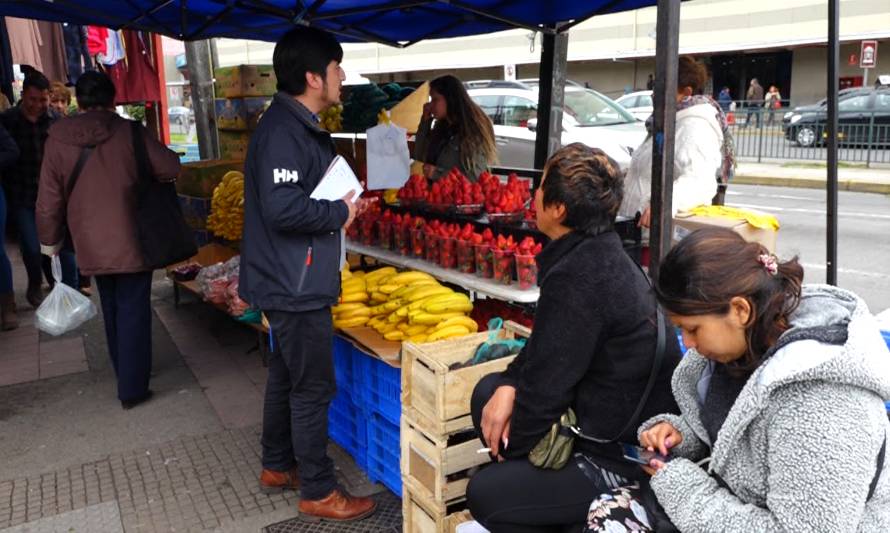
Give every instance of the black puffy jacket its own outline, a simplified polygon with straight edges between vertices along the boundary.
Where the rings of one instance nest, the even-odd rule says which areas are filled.
[[[250,140],[245,168],[244,218],[239,286],[239,293],[244,300],[259,309],[296,312],[320,309],[337,303],[340,287],[339,269],[341,238],[340,230],[348,218],[348,207],[341,201],[312,200],[310,196],[335,156],[335,149],[329,133],[319,128],[316,118],[309,110],[285,93],[278,93],[260,121]]]

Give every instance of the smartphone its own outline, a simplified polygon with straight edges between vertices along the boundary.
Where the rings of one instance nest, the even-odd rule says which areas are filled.
[[[670,461],[670,457],[666,457],[655,451],[650,451],[644,448],[638,446],[626,444],[622,444],[624,459],[639,464],[648,466],[651,460],[654,459],[664,462]]]

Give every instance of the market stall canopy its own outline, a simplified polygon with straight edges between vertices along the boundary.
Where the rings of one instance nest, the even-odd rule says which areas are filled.
[[[563,31],[590,17],[656,5],[657,0],[512,0],[183,0],[47,0],[23,2],[0,2],[0,15],[82,24],[99,25],[117,29],[128,28],[150,31],[183,40],[195,40],[217,37],[275,41],[294,24],[306,23],[335,33],[342,42],[377,42],[402,48],[425,39],[458,37],[519,28],[546,32]]]

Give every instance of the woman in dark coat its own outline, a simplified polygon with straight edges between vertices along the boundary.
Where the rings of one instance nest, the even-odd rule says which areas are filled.
[[[605,490],[645,477],[637,466],[622,460],[621,445],[575,442],[575,455],[561,470],[539,469],[528,461],[529,452],[568,408],[573,408],[583,433],[602,439],[636,443],[635,429],[639,422],[662,409],[677,411],[670,389],[670,377],[681,356],[676,337],[665,324],[663,332],[667,342],[659,375],[639,417],[631,422],[653,369],[657,339],[656,300],[646,276],[625,252],[612,224],[622,200],[623,179],[618,164],[600,151],[578,143],[563,148],[547,162],[542,183],[535,195],[538,228],[552,240],[538,257],[540,293],[533,332],[524,349],[503,373],[489,375],[473,390],[473,417],[480,436],[498,462],[485,467],[470,480],[467,499],[473,516],[491,532],[560,531],[568,525],[585,523],[589,503]]]

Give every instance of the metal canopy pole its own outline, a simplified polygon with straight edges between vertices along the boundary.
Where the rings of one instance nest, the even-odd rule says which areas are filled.
[[[651,201],[650,256],[649,272],[653,280],[657,279],[660,262],[670,249],[672,234],[672,196],[674,173],[675,129],[680,9],[680,0],[658,0],[657,9],[656,44],[656,69],[654,95]]]
[[[543,41],[539,74],[539,90],[534,163],[535,169],[542,169],[548,158],[561,147],[561,143],[565,82],[566,84],[568,33],[555,34],[545,32],[542,36]],[[535,180],[535,188],[540,180]]]
[[[214,111],[213,76],[211,69],[211,63],[209,43],[206,39],[201,41],[189,41],[185,43],[187,65],[189,72],[189,80],[191,88],[191,96],[195,117],[200,155],[201,159],[215,159],[219,157],[219,149],[217,136],[213,124]]]
[[[838,222],[837,218],[838,200],[838,94],[839,85],[838,76],[839,53],[839,0],[828,0],[828,50],[827,119],[827,213],[826,283],[837,286],[837,256]]]

